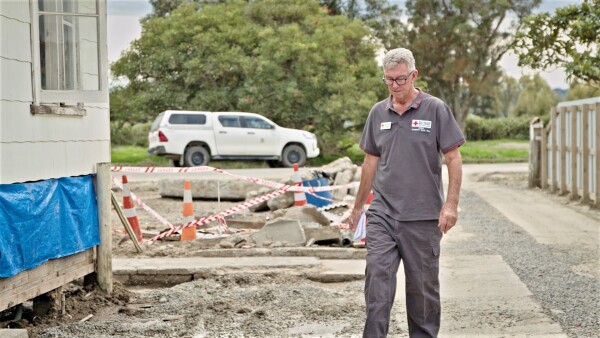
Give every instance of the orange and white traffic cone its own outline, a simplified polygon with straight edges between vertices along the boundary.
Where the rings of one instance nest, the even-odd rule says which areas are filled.
[[[183,224],[187,224],[194,221],[194,215],[192,197],[191,186],[191,182],[185,179],[184,184],[183,212]],[[196,226],[191,226],[189,227],[183,228],[180,239],[183,241],[192,240],[196,239]]]
[[[294,192],[294,206],[303,206],[307,204],[306,196],[303,190],[298,192]],[[299,171],[299,167],[297,163],[294,163],[293,168],[293,178],[294,186],[302,187],[302,182],[301,177]]]
[[[143,239],[138,219],[136,214],[135,207],[133,201],[131,197],[130,189],[128,185],[128,180],[125,174],[122,176],[123,194],[123,213],[127,219],[135,235],[140,243]]]

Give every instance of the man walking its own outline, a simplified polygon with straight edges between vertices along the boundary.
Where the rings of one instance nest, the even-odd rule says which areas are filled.
[[[352,229],[356,227],[369,193],[373,190],[375,197],[368,210],[365,294],[367,316],[363,336],[368,338],[385,337],[388,331],[391,310],[396,292],[396,275],[402,259],[405,273],[407,318],[410,337],[437,337],[440,326],[439,264],[440,242],[443,235],[455,225],[462,177],[462,163],[459,148],[466,141],[448,106],[441,100],[413,87],[418,75],[413,54],[409,49],[399,48],[390,51],[385,55],[383,63],[384,73],[383,81],[387,85],[390,95],[387,99],[375,104],[370,112],[361,137],[360,146],[366,154],[362,168],[362,177],[350,220]],[[442,154],[448,168],[449,178],[447,197],[444,201],[442,178]]]

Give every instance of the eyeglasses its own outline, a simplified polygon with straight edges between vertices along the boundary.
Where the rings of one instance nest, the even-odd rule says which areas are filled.
[[[384,77],[382,78],[383,82],[387,85],[391,85],[395,82],[398,85],[404,85],[408,80],[411,76],[414,71],[413,69],[406,77],[388,78]]]

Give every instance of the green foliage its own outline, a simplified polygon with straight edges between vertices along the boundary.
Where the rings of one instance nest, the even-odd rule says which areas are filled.
[[[402,46],[407,44],[405,24],[400,20],[402,12],[397,5],[390,5],[388,0],[320,0],[320,4],[325,8],[330,15],[344,15],[351,19],[358,19],[364,22],[372,31],[375,36],[381,43],[383,47],[388,50]]]
[[[519,85],[516,79],[512,77],[505,74],[499,80],[498,85],[494,88],[493,92],[494,102],[495,100],[494,109],[494,115],[497,117],[506,117],[510,114],[508,113],[513,110],[518,98],[520,90]]]
[[[318,135],[323,152],[336,152],[342,134],[339,129],[343,121],[351,121],[360,129],[372,105],[386,95],[385,88],[379,81],[380,72],[374,60],[375,46],[368,38],[370,31],[359,21],[351,20],[344,16],[330,16],[314,1],[292,0],[262,0],[254,1],[232,0],[225,3],[203,4],[185,2],[174,9],[162,9],[169,13],[165,16],[152,16],[142,21],[142,34],[112,67],[113,73],[126,79],[129,85],[112,93],[124,97],[111,112],[118,116],[130,115],[141,121],[151,121],[159,112],[168,109],[219,111],[248,111],[262,114],[282,126],[310,130]]]
[[[567,100],[577,100],[591,98],[600,96],[600,84],[596,83],[597,84],[590,84],[582,83],[578,81],[574,81],[571,84],[567,94]]]
[[[531,117],[526,116],[515,118],[503,118],[487,119],[476,116],[470,115],[467,119],[466,129],[465,133],[468,140],[488,140],[509,138],[512,139],[529,139],[529,124]]]
[[[527,161],[528,147],[528,140],[522,140],[504,139],[502,140],[492,140],[478,141],[470,140],[460,148],[462,157],[464,163],[479,163],[522,162]],[[148,156],[146,147],[126,146],[117,146],[112,148],[111,153],[112,163],[120,165],[155,166],[170,166],[169,161],[163,158],[155,156]],[[309,159],[307,166],[314,167],[318,167],[332,162],[341,157],[349,157],[354,164],[361,165],[365,156],[364,152],[358,147],[358,143],[354,145],[343,152],[335,154],[325,154],[313,159]],[[214,167],[227,169],[250,168],[267,168],[268,166],[265,161],[212,161],[208,164]]]
[[[415,57],[420,76],[427,81],[431,93],[439,97],[449,105],[463,131],[469,109],[475,98],[491,94],[502,73],[498,64],[503,55],[510,49],[514,39],[515,29],[526,15],[539,4],[541,0],[517,0],[513,1],[497,0],[481,0],[471,1],[457,0],[441,1],[419,0],[407,0],[406,4],[410,27],[408,34],[410,45]],[[512,25],[508,24],[512,17]]]
[[[118,122],[111,121],[111,143],[114,145],[128,145],[135,146],[148,147],[148,133],[150,129],[151,123],[149,122],[145,123],[135,124],[126,123],[122,124]]]
[[[551,107],[555,107],[558,100],[556,95],[544,79],[538,74],[531,77],[529,76],[522,76],[519,81],[520,91],[516,104],[511,112],[511,116],[540,116],[549,114]]]
[[[600,41],[600,0],[584,0],[582,3],[568,6],[557,9],[554,15],[547,13],[542,13],[529,17],[524,23],[524,30],[517,35],[518,41],[515,47],[515,51],[519,57],[519,66],[526,66],[536,69],[545,69],[553,67],[564,67],[568,78],[578,78],[584,81],[600,82],[600,57],[597,52]]]

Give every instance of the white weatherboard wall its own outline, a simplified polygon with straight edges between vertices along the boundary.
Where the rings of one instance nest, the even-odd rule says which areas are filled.
[[[82,117],[69,117],[54,115],[31,115],[30,106],[33,102],[32,64],[31,19],[30,1],[24,0],[0,0],[0,184],[12,183],[89,174],[95,172],[95,164],[101,162],[110,162],[110,131],[108,97],[105,103],[85,103],[86,115]],[[105,44],[101,52],[106,53]]]

